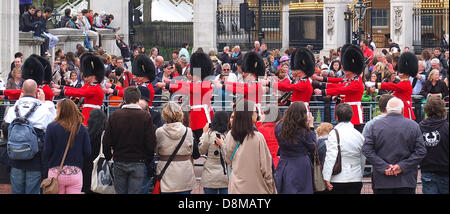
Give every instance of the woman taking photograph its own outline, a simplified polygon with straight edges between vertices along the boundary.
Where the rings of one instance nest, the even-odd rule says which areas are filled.
[[[276,194],[276,189],[273,177],[272,164],[272,158],[263,135],[257,131],[253,123],[257,121],[258,113],[254,103],[248,100],[244,100],[237,103],[231,131],[227,134],[225,146],[226,150],[226,160],[232,169],[228,186],[229,194]]]
[[[280,160],[277,167],[275,182],[276,180],[277,191],[281,194],[313,194],[313,188],[312,165],[308,153],[313,153],[315,148],[316,135],[314,129],[314,119],[311,114],[307,112],[307,108],[304,102],[298,101],[292,103],[285,113],[283,118],[275,128],[275,135],[278,141],[280,149]]]
[[[223,150],[224,142],[225,137],[228,131],[228,113],[224,111],[219,111],[215,113],[210,128],[208,123],[203,130],[203,134],[200,138],[199,147],[199,151],[201,155],[207,155],[207,158],[204,164],[202,176],[200,184],[203,188],[205,194],[228,194],[228,183],[227,168],[225,162],[225,154]],[[221,140],[216,140],[217,136]]]
[[[191,129],[183,125],[183,112],[181,106],[174,102],[169,102],[163,105],[162,117],[166,124],[156,130],[156,147],[155,152],[160,157],[157,165],[156,174],[159,175],[162,170],[175,149],[182,139],[185,133],[187,132],[185,139],[175,157],[166,170],[160,182],[161,188],[161,193],[178,194],[190,194],[190,193],[194,187],[195,182],[194,167],[192,159],[193,145],[193,135]]]
[[[58,178],[59,188],[59,194],[81,194],[81,191],[83,183],[83,175],[82,170],[84,158],[88,157],[91,153],[91,146],[88,132],[82,123],[84,118],[80,111],[78,111],[77,106],[69,99],[63,99],[57,103],[57,115],[54,122],[49,124],[46,131],[43,153],[43,158],[48,164],[48,177],[57,177],[60,164],[67,145],[69,145],[69,149],[61,171]]]

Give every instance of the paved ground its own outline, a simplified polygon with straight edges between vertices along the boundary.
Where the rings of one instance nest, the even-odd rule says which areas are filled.
[[[361,194],[373,194],[372,188],[371,187],[370,178],[364,178],[363,187],[361,191]],[[12,191],[10,185],[4,184],[0,184],[0,194],[11,194]],[[199,179],[197,179],[196,185],[195,186],[192,192],[192,194],[203,194],[203,189],[200,185],[200,183]],[[201,178],[201,175],[203,168],[202,166],[196,166],[194,169],[195,174],[197,178]],[[422,185],[418,183],[416,190],[416,194],[422,194]],[[205,160],[204,158],[200,158],[194,162],[197,164],[202,164]],[[420,181],[420,170],[418,176],[418,181]]]

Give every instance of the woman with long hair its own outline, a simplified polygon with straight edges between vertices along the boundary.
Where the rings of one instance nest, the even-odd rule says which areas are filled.
[[[226,160],[232,169],[229,181],[228,189],[230,194],[276,194],[276,189],[273,177],[272,164],[272,157],[266,143],[263,135],[259,133],[254,125],[257,119],[258,115],[255,102],[244,100],[237,103],[232,126],[231,131],[227,134],[225,146],[226,150]]]
[[[215,114],[210,125],[208,124],[204,127],[202,136],[200,138],[199,149],[200,155],[208,155],[204,165],[201,182],[200,183],[204,190],[205,194],[228,194],[228,185],[227,168],[225,162],[225,155],[222,149],[224,144],[223,141],[228,131],[228,113],[224,111],[219,111],[215,113]],[[216,140],[217,137],[221,140]]]
[[[98,155],[100,150],[101,138],[102,134],[105,129],[106,122],[107,118],[105,114],[101,109],[95,109],[90,112],[90,116],[88,122],[88,132],[91,144],[91,149],[92,153],[84,159],[83,168],[82,170],[83,174],[83,183],[82,192],[87,193],[92,193],[91,188],[91,178],[93,166],[93,162]]]
[[[279,144],[280,154],[280,160],[277,167],[275,180],[278,192],[281,194],[313,194],[313,188],[312,165],[308,153],[313,153],[315,146],[316,136],[313,123],[314,119],[308,111],[305,103],[299,101],[292,103],[285,113],[283,118],[275,128],[275,134]]]
[[[48,177],[57,177],[60,164],[67,145],[69,145],[69,149],[62,169],[58,178],[59,186],[59,194],[81,194],[83,179],[82,166],[83,168],[83,159],[91,154],[91,146],[88,132],[83,124],[84,117],[78,110],[78,109],[74,102],[69,99],[63,99],[57,103],[57,115],[54,122],[50,123],[47,127],[43,152],[43,158],[48,164]]]

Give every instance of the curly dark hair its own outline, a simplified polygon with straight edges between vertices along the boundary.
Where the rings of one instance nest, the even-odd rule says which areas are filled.
[[[90,113],[88,121],[88,134],[89,132],[90,139],[97,139],[97,137],[99,137],[105,129],[106,121],[107,120],[106,116],[104,112],[98,109],[93,109]]]
[[[296,137],[300,131],[303,136],[305,135],[306,131],[309,131],[308,124],[308,119],[306,106],[304,102],[297,101],[292,103],[286,111],[283,118],[280,122],[282,126],[281,132],[279,134],[280,137],[285,140],[289,143],[297,144]]]
[[[220,133],[225,134],[227,130],[228,132],[229,121],[229,117],[227,112],[223,111],[218,111],[214,113],[214,116],[211,122],[211,131],[216,131]]]
[[[424,106],[424,111],[427,115],[428,117],[433,118],[437,118],[441,119],[442,118],[446,118],[447,112],[447,111],[445,108],[445,104],[443,100],[441,98],[437,97],[429,96],[426,103]]]

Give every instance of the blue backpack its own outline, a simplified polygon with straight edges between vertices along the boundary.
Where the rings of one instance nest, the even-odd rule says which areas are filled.
[[[16,118],[11,123],[8,128],[8,134],[7,151],[8,157],[12,160],[29,160],[33,159],[36,154],[39,150],[38,143],[39,139],[36,132],[28,119],[35,111],[38,106],[39,105],[35,103],[29,112],[23,117],[20,116],[18,109],[18,105],[16,105],[15,110]]]

